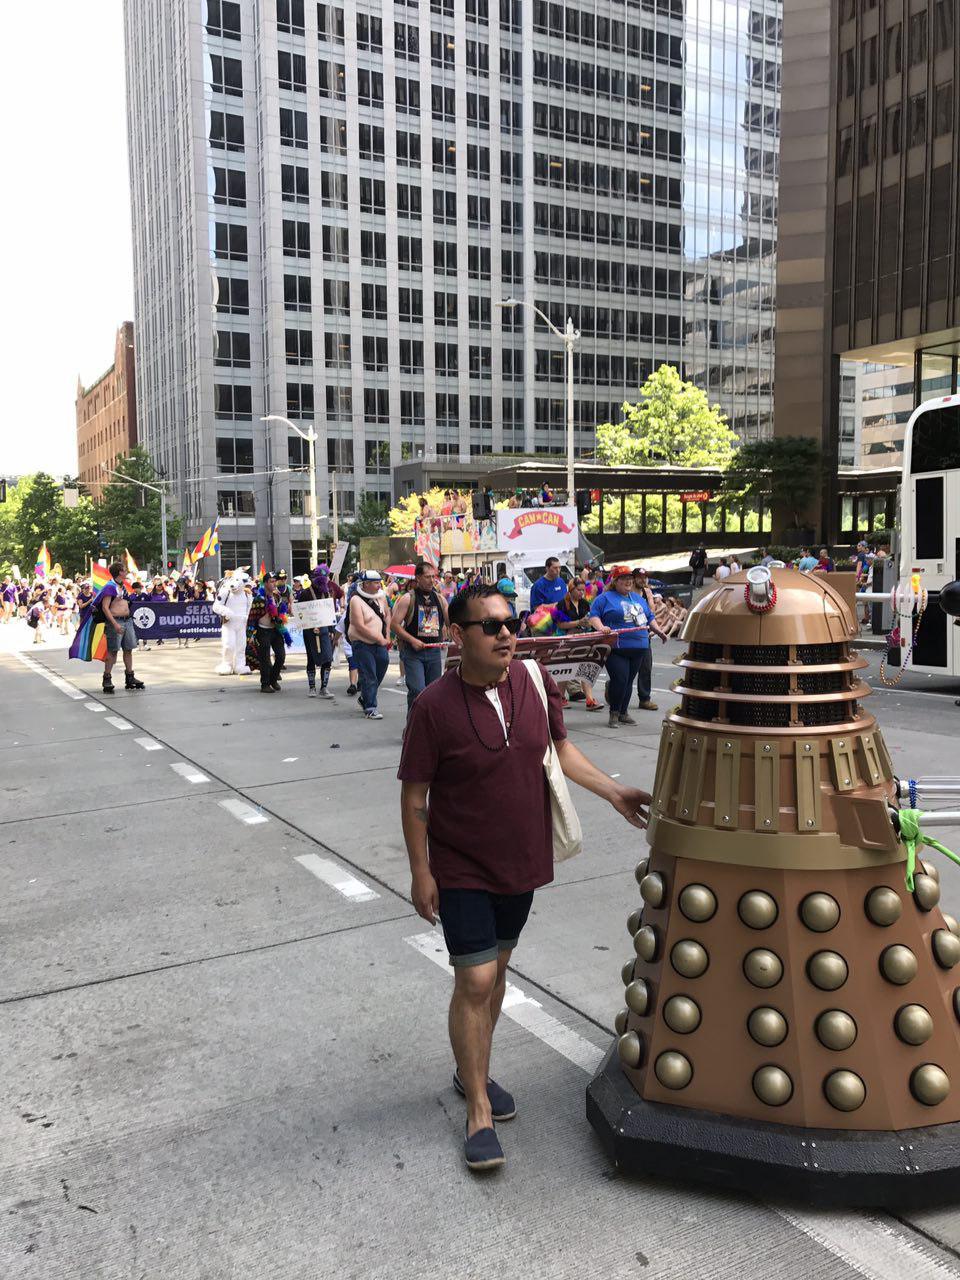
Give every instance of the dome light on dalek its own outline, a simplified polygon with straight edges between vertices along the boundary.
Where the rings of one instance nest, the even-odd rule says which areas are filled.
[[[664,720],[648,828],[649,856],[640,860],[624,912],[632,942],[615,1020],[618,1036],[587,1091],[587,1115],[614,1160],[624,1170],[829,1205],[910,1205],[960,1195],[960,925],[940,909],[939,877],[931,849],[950,855],[926,830],[940,822],[960,822],[960,779],[897,779],[880,727],[862,705],[871,690],[860,676],[867,663],[850,649],[857,632],[853,575],[800,573],[773,565],[732,575],[691,609],[684,627],[675,705]],[[957,806],[921,814],[919,802]]]

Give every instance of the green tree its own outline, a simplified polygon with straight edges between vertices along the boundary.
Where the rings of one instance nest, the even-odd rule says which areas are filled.
[[[99,556],[96,507],[89,497],[81,496],[76,507],[61,506],[57,514],[51,547],[51,553],[55,562],[59,562],[65,574],[72,576],[87,569],[90,558]]]
[[[613,465],[654,466],[664,464],[690,467],[723,466],[731,459],[738,440],[718,406],[709,404],[706,394],[693,383],[682,380],[675,366],[662,365],[649,376],[640,392],[641,400],[635,404],[623,403],[623,419],[619,424],[607,423],[598,426],[596,432],[596,453],[603,462]]]
[[[135,446],[129,455],[118,459],[114,468],[120,478],[105,486],[99,512],[102,535],[108,542],[110,556],[119,555],[128,549],[141,568],[159,564],[161,557],[161,507],[159,494],[130,483],[131,480],[158,487],[158,476],[148,453],[140,446]],[[174,549],[179,546],[181,521],[170,516],[168,511],[167,527],[168,547]]]
[[[42,544],[45,539],[54,561],[58,559],[54,542],[56,524],[62,504],[62,492],[52,477],[42,471],[33,476],[22,479],[18,485],[19,507],[16,520],[17,556],[23,573],[31,573]]]
[[[7,572],[16,564],[22,571],[22,546],[19,539],[19,513],[25,482],[21,480],[20,484],[7,484],[7,501],[0,505],[0,572]]]
[[[801,527],[805,510],[821,486],[823,459],[819,444],[813,438],[801,436],[783,436],[743,445],[727,467],[722,484],[723,494],[757,500],[767,494],[774,508],[792,512],[795,528]]]

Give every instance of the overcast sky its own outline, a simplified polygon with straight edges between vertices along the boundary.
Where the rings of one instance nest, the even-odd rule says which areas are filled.
[[[0,355],[5,404],[0,426],[0,476],[45,469],[55,475],[76,474],[74,403],[78,376],[89,385],[112,363],[116,329],[124,319],[133,319],[130,220],[126,142],[122,0],[47,0],[47,4],[5,4],[0,48],[0,118],[4,119],[4,183],[0,328]]]

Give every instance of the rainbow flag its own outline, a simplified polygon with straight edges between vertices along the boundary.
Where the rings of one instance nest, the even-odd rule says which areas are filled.
[[[39,551],[35,567],[35,573],[36,577],[44,581],[50,576],[52,560],[45,539]]]
[[[92,585],[98,593],[106,584],[112,580],[108,567],[101,561],[91,562],[91,571],[90,575]]]
[[[125,549],[125,557],[127,574],[134,578],[139,577],[140,571],[134,559],[128,549]]]
[[[266,575],[267,571],[264,557],[262,558],[260,564],[258,574],[258,579],[262,582]]]
[[[107,651],[105,624],[102,620],[95,620],[91,609],[78,629],[69,650],[69,658],[85,661],[101,661],[105,658]]]
[[[542,605],[527,616],[526,626],[529,633],[536,636],[544,636],[552,634],[557,628],[557,618],[558,610],[557,606]]]
[[[208,528],[198,542],[191,555],[192,562],[198,561],[206,556],[215,554],[219,548],[218,528],[219,516],[212,527]]]

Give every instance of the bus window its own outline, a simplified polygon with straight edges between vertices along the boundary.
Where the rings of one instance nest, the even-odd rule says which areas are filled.
[[[931,560],[938,561],[944,559],[944,505],[943,498],[944,478],[939,476],[915,480],[915,558],[919,560]]]
[[[913,424],[911,470],[914,474],[960,468],[960,405],[951,405],[932,409],[918,415]]]

